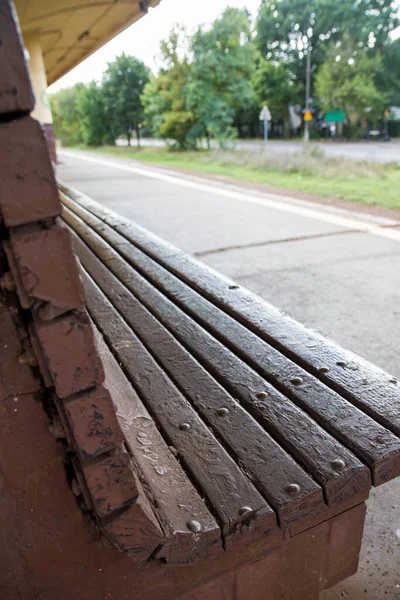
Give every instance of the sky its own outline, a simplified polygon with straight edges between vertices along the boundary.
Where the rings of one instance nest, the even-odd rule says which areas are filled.
[[[148,14],[116,37],[50,87],[48,92],[54,92],[62,88],[69,87],[79,82],[87,83],[94,79],[99,80],[108,63],[123,52],[137,57],[147,64],[153,71],[157,70],[157,59],[160,41],[166,38],[175,22],[183,24],[189,33],[194,30],[201,24],[209,24],[228,6],[240,8],[247,8],[252,15],[256,15],[261,0],[161,0],[160,6],[149,10]]]

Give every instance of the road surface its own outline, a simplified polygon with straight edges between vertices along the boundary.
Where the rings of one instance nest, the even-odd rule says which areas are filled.
[[[202,177],[193,177],[133,161],[81,152],[60,151],[59,178],[117,212],[136,221],[254,291],[300,320],[308,324],[398,376],[400,371],[400,221],[392,220],[277,196],[210,181]],[[322,600],[400,600],[400,479],[373,492],[370,502],[360,570],[356,576],[321,595]]]
[[[310,148],[317,148],[328,157],[339,157],[348,158],[352,160],[363,161],[389,163],[400,163],[400,140],[393,140],[389,142],[366,141],[358,142],[339,142],[331,141],[309,142]],[[263,141],[259,140],[241,140],[236,143],[235,148],[237,151],[260,152],[279,154],[283,156],[297,153],[303,151],[303,144],[300,140],[296,141],[289,141],[271,140],[265,145]],[[141,141],[142,145],[146,146],[164,148],[167,144],[162,140],[148,138]],[[127,145],[126,140],[117,140],[117,145]],[[137,143],[133,139],[132,144]]]

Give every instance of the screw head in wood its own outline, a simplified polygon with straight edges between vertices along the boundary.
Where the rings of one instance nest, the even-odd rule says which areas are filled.
[[[336,365],[343,368],[347,366],[346,362],[342,361],[339,361],[335,364],[338,364]]]
[[[294,377],[291,381],[292,384],[296,386],[299,386],[303,384],[303,379],[300,377]]]
[[[256,398],[259,400],[266,400],[268,397],[268,393],[263,391],[256,393]]]
[[[323,366],[319,368],[319,372],[324,373],[328,373],[330,369],[327,367]]]
[[[179,429],[183,431],[186,431],[190,429],[191,427],[189,423],[183,422],[185,423],[180,423],[179,425]]]
[[[331,464],[334,470],[339,471],[343,470],[345,467],[346,466],[344,461],[343,460],[338,458],[339,459],[334,459]]]
[[[243,517],[249,513],[253,512],[253,510],[251,507],[247,506],[244,506],[239,509],[238,514]]]
[[[216,412],[218,416],[223,417],[229,414],[229,410],[225,407],[218,408]]]
[[[190,520],[187,524],[188,529],[194,533],[198,533],[201,531],[202,527],[200,523],[196,520]]]
[[[294,497],[298,495],[301,490],[301,486],[295,483],[290,483],[286,488],[287,493],[291,496]]]

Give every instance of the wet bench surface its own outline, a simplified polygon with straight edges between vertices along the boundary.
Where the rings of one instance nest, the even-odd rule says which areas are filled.
[[[43,130],[30,116],[33,98],[21,41],[8,0],[0,3],[0,325],[0,462],[3,518],[0,539],[2,598],[31,600],[37,593],[53,598],[114,598],[132,600],[132,589],[139,589],[143,600],[296,600],[317,600],[321,591],[356,572],[369,489],[399,475],[399,382],[286,317],[271,306],[143,230],[80,195],[63,189],[64,218],[73,236],[59,219],[62,209]],[[72,249],[72,237],[84,267],[80,268]]]
[[[248,292],[138,226],[81,195],[61,186],[64,219],[73,233],[75,249],[82,264],[88,311],[111,353],[122,367],[128,385],[133,385],[150,430],[130,431],[128,415],[124,432],[135,461],[141,461],[147,488],[172,536],[187,529],[198,532],[202,550],[215,544],[216,527],[226,547],[244,537],[253,540],[281,529],[289,537],[365,501],[371,488],[400,475],[400,386],[398,380],[315,333]],[[176,497],[178,490],[169,484],[168,498],[163,491],[167,478],[176,476],[171,471],[171,457],[180,478],[185,474],[192,505],[189,521],[183,500]],[[145,457],[153,452],[154,435],[163,448],[152,465]],[[120,413],[138,410],[131,406],[118,407]]]

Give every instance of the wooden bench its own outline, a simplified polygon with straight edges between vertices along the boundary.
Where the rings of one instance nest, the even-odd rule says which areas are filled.
[[[325,559],[308,562],[307,585],[301,595],[282,595],[282,572],[278,569],[267,577],[279,591],[270,598],[317,598],[319,590],[332,585],[356,571],[365,504],[371,485],[380,485],[400,474],[400,388],[398,380],[298,323],[269,304],[131,222],[115,214],[85,196],[60,185],[64,219],[73,233],[75,248],[82,264],[89,314],[138,395],[154,430],[164,439],[164,453],[172,453],[209,511],[208,519],[201,511],[185,524],[202,540],[198,547],[175,548],[173,557],[164,549],[161,553],[165,561],[189,561],[216,551],[220,535],[224,550],[236,547],[247,553],[248,545],[272,549],[283,558],[284,548],[297,548],[299,560],[303,571],[301,540],[312,532],[317,540],[322,526],[333,528],[331,534],[316,542],[317,553]],[[153,497],[158,499],[167,470],[158,454],[155,472],[139,464]],[[135,462],[143,462],[142,445],[152,447],[153,441],[127,426],[123,429]],[[180,532],[183,522],[166,502],[163,517],[169,524],[172,537]],[[298,586],[295,567],[287,585]],[[265,570],[261,560],[255,576],[257,581]],[[175,508],[180,502],[175,498],[167,498]]]
[[[64,224],[59,217],[62,210],[44,134],[39,124],[28,116],[34,104],[20,40],[8,1],[0,0],[0,595],[2,600],[32,600],[43,597],[60,600],[131,600],[134,594],[145,600],[317,600],[319,592],[356,572],[370,485],[380,485],[400,474],[400,388],[397,380],[284,315],[270,305],[142,229],[78,193],[61,186]],[[72,249],[72,239],[83,267],[79,266]]]

